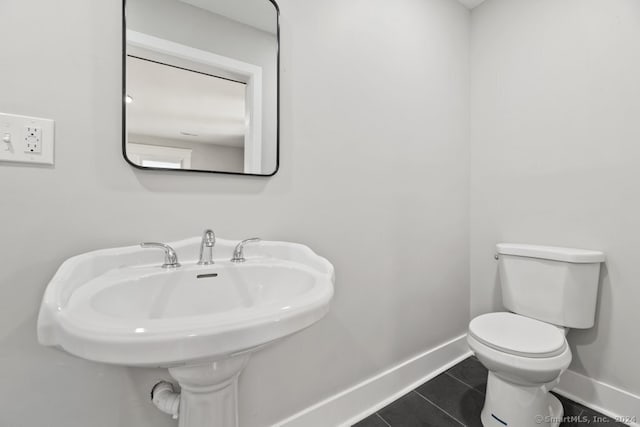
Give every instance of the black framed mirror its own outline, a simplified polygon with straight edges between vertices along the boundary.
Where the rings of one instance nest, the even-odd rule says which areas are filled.
[[[279,168],[279,9],[274,0],[123,0],[123,132],[122,151],[126,161],[136,168],[158,170],[173,170],[263,176],[273,176]]]

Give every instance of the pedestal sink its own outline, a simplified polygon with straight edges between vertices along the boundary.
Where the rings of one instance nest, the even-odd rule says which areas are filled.
[[[179,410],[179,427],[237,426],[236,392],[238,376],[254,351],[267,344],[306,328],[320,319],[328,310],[333,294],[334,272],[331,264],[304,245],[284,242],[263,241],[246,249],[246,263],[229,262],[236,241],[219,239],[213,251],[215,265],[196,265],[200,238],[170,243],[179,256],[183,267],[163,270],[161,254],[135,246],[100,250],[73,257],[63,263],[46,289],[38,319],[38,339],[42,345],[58,347],[73,355],[93,361],[119,365],[168,368],[181,387]]]

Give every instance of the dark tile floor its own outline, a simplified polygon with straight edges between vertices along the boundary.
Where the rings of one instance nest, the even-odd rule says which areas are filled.
[[[482,409],[486,387],[487,371],[477,359],[472,356],[418,387],[367,418],[357,423],[353,427],[406,427],[431,426],[435,427],[462,426],[481,427],[480,414]],[[624,424],[617,423],[601,414],[572,401],[557,395],[563,404],[566,418],[575,420],[563,423],[560,427],[572,427],[584,425],[595,426],[624,426]]]

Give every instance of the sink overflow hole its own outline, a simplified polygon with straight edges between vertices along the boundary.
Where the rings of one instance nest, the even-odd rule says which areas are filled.
[[[211,273],[207,274],[198,274],[197,277],[198,279],[205,278],[216,277],[219,275],[216,273]]]

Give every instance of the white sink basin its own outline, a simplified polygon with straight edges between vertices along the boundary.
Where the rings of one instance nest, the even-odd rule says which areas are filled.
[[[136,246],[95,251],[70,258],[59,269],[46,289],[38,319],[38,339],[42,345],[58,347],[76,356],[93,361],[130,366],[149,366],[169,368],[169,373],[181,384],[181,393],[171,391],[165,383],[162,387],[162,396],[155,396],[154,401],[160,409],[179,418],[179,427],[237,426],[236,391],[238,377],[253,351],[266,344],[299,331],[315,323],[327,312],[333,295],[334,271],[331,264],[304,245],[282,242],[261,242],[245,247],[245,263],[229,262],[236,241],[218,239],[213,251],[215,264],[206,266],[196,265],[201,238],[193,238],[170,244],[178,254],[182,267],[167,270],[161,267],[163,256],[161,252]]]
[[[262,242],[246,247],[247,261],[239,264],[229,262],[236,241],[219,240],[214,249],[215,265],[199,266],[195,262],[200,240],[195,238],[170,244],[177,252],[184,267],[176,269],[161,269],[162,252],[136,247],[117,248],[92,252],[71,258],[62,265],[48,286],[42,304],[38,324],[39,339],[42,344],[58,346],[76,356],[95,361],[132,366],[154,366],[171,367],[246,351],[298,331],[311,325],[327,312],[333,293],[333,266],[303,245],[280,242]]]

